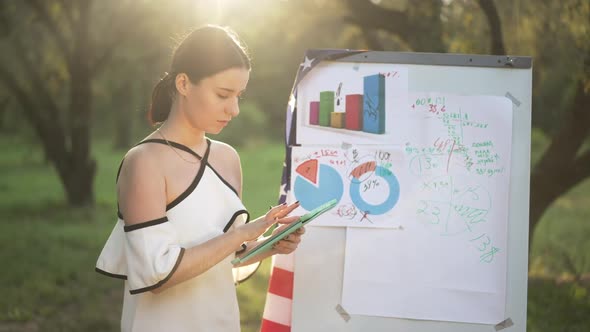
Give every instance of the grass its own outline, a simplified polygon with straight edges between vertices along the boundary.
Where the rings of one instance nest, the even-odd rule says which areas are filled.
[[[0,331],[118,331],[123,291],[121,282],[100,276],[94,272],[94,263],[115,220],[114,178],[123,151],[112,151],[109,145],[98,141],[93,150],[99,166],[96,178],[96,207],[70,210],[63,202],[63,191],[55,173],[43,160],[43,155],[39,149],[12,137],[0,137],[0,186],[1,240],[0,263],[3,268],[0,280],[3,289],[0,298]],[[580,277],[590,272],[590,221],[590,181],[586,181],[558,200],[548,211],[535,231],[530,266],[527,330],[532,332],[553,331],[586,331],[590,325],[590,304],[589,285]],[[244,200],[253,217],[262,214],[270,204],[274,204],[278,195],[283,149],[280,144],[266,144],[240,149],[244,175]],[[267,260],[253,278],[238,287],[243,332],[251,332],[259,330],[269,271]],[[533,137],[534,160],[546,144],[542,137]]]

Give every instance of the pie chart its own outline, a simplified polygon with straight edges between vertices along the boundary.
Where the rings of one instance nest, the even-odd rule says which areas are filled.
[[[343,194],[343,181],[339,172],[329,165],[319,164],[317,159],[311,159],[299,165],[295,170],[296,176],[293,189],[295,197],[303,208],[309,211],[333,199],[340,201]]]
[[[366,166],[362,165],[356,168],[351,174],[353,177],[350,187],[350,198],[358,209],[372,215],[379,215],[387,213],[389,211],[395,206],[399,199],[400,193],[400,186],[399,182],[394,174],[382,166],[375,166],[374,163],[366,163]],[[387,184],[389,188],[389,194],[381,204],[372,204],[366,201],[361,195],[361,186],[362,182],[358,179],[365,173],[375,170],[375,175],[383,179]]]

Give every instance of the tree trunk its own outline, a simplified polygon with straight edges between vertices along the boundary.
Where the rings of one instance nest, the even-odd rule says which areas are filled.
[[[131,35],[128,26],[136,26],[145,17],[140,10],[123,10],[125,14],[112,30],[118,32],[98,47],[98,42],[90,36],[89,29],[93,25],[91,11],[93,0],[75,1],[51,1],[29,0],[15,3],[24,3],[21,13],[33,12],[22,17],[5,15],[5,6],[0,5],[0,29],[6,36],[19,35],[24,38],[13,38],[6,50],[15,55],[20,67],[25,77],[21,81],[10,64],[0,66],[0,83],[8,87],[16,101],[21,107],[26,118],[35,130],[47,159],[54,167],[63,185],[68,203],[72,206],[92,205],[94,201],[94,178],[96,171],[96,161],[90,156],[91,137],[90,128],[92,97],[91,82],[110,60],[118,49],[118,44]],[[23,34],[12,33],[12,24],[17,20],[29,21],[43,24],[46,35],[51,38],[57,48],[69,75],[69,98],[66,109],[62,110],[59,103],[48,87],[44,69],[36,70],[45,65],[38,63],[35,56],[28,56],[32,51],[24,41],[27,37],[27,31]],[[138,6],[130,4],[124,9],[131,9]],[[44,52],[44,48],[40,47],[34,51]],[[44,59],[45,55],[38,57]]]
[[[66,197],[70,206],[79,207],[86,206],[90,206],[94,204],[94,181],[96,170],[96,164],[94,160],[90,160],[85,164],[77,163],[73,164],[69,172],[64,172],[60,178],[64,186],[66,193]]]
[[[547,208],[559,197],[590,176],[590,150],[581,155],[577,154],[590,133],[590,95],[585,92],[584,78],[580,78],[573,103],[562,118],[562,125],[560,129],[554,136],[550,145],[534,168],[531,177],[531,196],[530,205],[529,238],[532,238],[534,230]],[[587,56],[588,65],[590,68],[590,51]]]
[[[7,113],[8,115],[9,104],[9,100],[8,98],[4,98],[0,103],[0,130],[4,131],[7,128],[5,128]]]
[[[491,40],[490,38],[491,45],[490,49],[492,54],[497,55],[505,55],[506,53],[504,45],[502,31],[502,27],[496,6],[493,0],[478,0],[479,6],[483,11],[487,19],[490,30]]]
[[[67,195],[68,202],[73,206],[90,205],[94,203],[93,187],[96,163],[90,156],[90,120],[92,100],[91,87],[90,53],[89,34],[89,2],[83,0],[79,5],[79,18],[76,25],[74,41],[74,55],[69,70],[71,77],[71,85],[69,111],[70,151],[70,158],[65,169],[60,172]]]

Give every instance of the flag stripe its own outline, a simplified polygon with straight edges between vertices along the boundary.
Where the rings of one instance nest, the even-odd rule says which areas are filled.
[[[290,332],[292,313],[292,309],[293,283],[294,275],[292,271],[294,264],[294,254],[287,255],[277,255],[273,256],[272,261],[273,265],[269,282],[269,288],[267,295],[263,316],[263,322],[261,326],[260,332]],[[273,294],[271,287],[275,284],[284,285],[291,288],[291,296],[288,298]],[[291,273],[290,281],[284,277]],[[281,293],[279,290],[277,293]]]
[[[273,268],[272,275],[273,277],[270,279],[268,292],[277,295],[290,299],[294,298],[293,297],[293,285],[294,273],[283,269],[275,267]]]
[[[275,295],[271,293],[267,293],[266,306],[273,309],[265,312],[263,318],[283,325],[290,326],[291,324],[292,304],[292,300],[281,296]]]
[[[276,267],[289,271],[294,271],[294,254],[296,253],[292,253],[288,255],[277,255],[273,256],[273,266]]]
[[[291,327],[286,325],[284,325],[265,319],[262,320],[261,331],[283,332],[289,332],[291,331]]]

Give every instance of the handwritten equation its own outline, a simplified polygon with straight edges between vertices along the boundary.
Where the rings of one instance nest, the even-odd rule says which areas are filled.
[[[488,222],[487,216],[492,206],[491,195],[484,187],[479,185],[456,188],[453,183],[453,177],[445,176],[422,182],[421,187],[421,195],[428,198],[417,200],[416,213],[416,219],[427,225],[429,229],[443,236],[455,236],[466,234],[470,237],[469,241],[480,253],[480,262],[491,263],[495,255],[500,249],[494,245],[491,237],[485,233],[478,231],[478,227]]]

